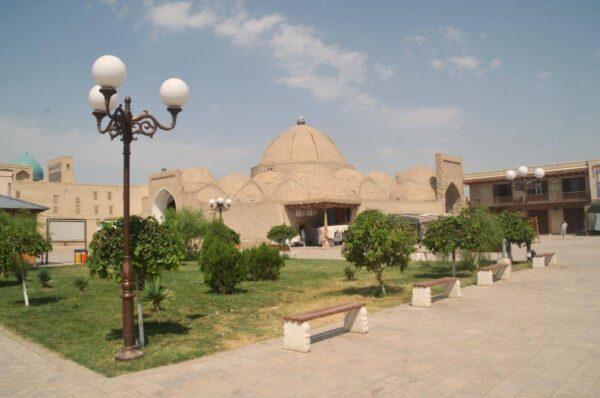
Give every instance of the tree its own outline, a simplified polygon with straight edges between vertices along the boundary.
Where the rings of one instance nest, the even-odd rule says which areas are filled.
[[[170,230],[181,238],[185,244],[186,254],[186,259],[197,259],[200,249],[201,239],[207,228],[207,221],[204,219],[202,210],[193,210],[188,208],[184,208],[180,210],[170,209],[166,210],[165,224]]]
[[[213,238],[228,242],[234,245],[240,245],[240,235],[235,231],[217,220],[214,220],[206,224],[205,237],[205,241],[208,236]],[[204,248],[204,241],[202,246]]]
[[[386,294],[383,278],[383,271],[388,267],[399,267],[402,272],[408,264],[411,253],[415,250],[414,246],[417,241],[417,236],[413,228],[404,220],[390,217],[377,210],[368,210],[359,214],[355,221],[349,227],[347,233],[343,250],[343,254],[347,260],[355,264],[358,268],[363,267],[375,273],[381,296]]]
[[[209,286],[214,292],[218,293],[231,294],[235,292],[237,284],[243,281],[246,277],[246,270],[242,260],[240,251],[236,248],[234,241],[222,238],[225,236],[232,238],[231,234],[224,232],[227,230],[220,228],[214,228],[207,233],[202,244],[202,248],[199,260],[200,269],[203,275],[205,284]]]
[[[130,239],[136,296],[138,316],[138,324],[140,332],[140,346],[144,346],[143,318],[141,300],[141,293],[145,282],[158,275],[163,271],[177,269],[181,264],[185,256],[185,245],[181,238],[164,224],[160,224],[154,217],[143,218],[138,216],[131,216],[130,221]],[[123,234],[123,217],[112,221],[103,222],[100,228],[94,235],[90,244],[90,255],[87,262],[91,275],[106,279],[115,279],[120,284],[124,249]]]
[[[242,260],[244,263],[245,270],[247,271],[247,279],[251,281],[266,280],[276,280],[279,278],[280,270],[284,265],[284,260],[280,254],[278,249],[267,246],[264,242],[261,245],[247,249],[242,252]]]
[[[503,237],[500,223],[497,216],[491,213],[486,209],[479,207],[473,209],[467,208],[458,216],[462,227],[462,236],[460,246],[462,249],[477,253],[478,261],[479,265],[482,261],[485,253],[495,251],[501,246]]]
[[[507,211],[505,210],[498,215],[498,219],[502,230],[502,234],[508,245],[508,255],[512,260],[512,254],[511,245],[515,244],[520,247],[524,244],[530,247],[535,235],[535,233],[529,222],[517,211]]]
[[[17,272],[17,279],[21,281],[25,306],[29,308],[29,301],[26,282],[26,276],[30,265],[25,257],[30,256],[35,258],[52,249],[51,245],[46,241],[42,235],[37,232],[37,225],[36,218],[28,213],[17,213],[13,217],[1,211],[0,218],[0,271],[5,276],[11,269]]]
[[[268,232],[267,237],[271,240],[279,243],[280,244],[285,244],[286,241],[293,238],[298,235],[298,231],[296,227],[284,225],[286,224],[281,224],[283,225],[273,226]]]
[[[430,250],[437,255],[442,255],[446,258],[450,253],[452,256],[452,275],[456,277],[456,250],[461,247],[461,240],[463,232],[463,228],[460,217],[452,216],[444,216],[427,224],[427,229],[422,243]]]

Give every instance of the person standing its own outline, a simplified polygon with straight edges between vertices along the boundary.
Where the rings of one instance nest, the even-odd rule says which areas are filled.
[[[564,238],[566,238],[568,224],[567,224],[566,220],[563,220],[563,222],[561,226],[561,236]]]

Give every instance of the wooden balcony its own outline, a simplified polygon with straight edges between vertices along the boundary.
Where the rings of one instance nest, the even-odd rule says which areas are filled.
[[[577,191],[575,192],[561,192],[549,194],[550,193],[538,194],[531,194],[527,195],[527,203],[552,203],[590,201],[590,193],[587,191]],[[512,196],[493,196],[493,202],[495,206],[505,206],[518,205],[522,204],[521,200]]]
[[[590,197],[589,192],[585,191],[576,191],[574,192],[562,192],[561,194],[562,198],[561,196],[562,201],[585,201],[590,200]]]

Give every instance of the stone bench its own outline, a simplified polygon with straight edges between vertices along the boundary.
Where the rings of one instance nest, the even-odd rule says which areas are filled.
[[[510,259],[505,258],[498,260],[498,263],[479,268],[477,275],[477,286],[492,286],[495,280],[509,280],[511,276],[512,267]]]
[[[533,261],[532,268],[544,268],[547,266],[551,264],[553,265],[557,264],[557,255],[554,253],[539,253],[541,254],[537,254],[533,257]]]
[[[301,352],[309,352],[311,348],[310,333],[311,329],[308,321],[340,313],[345,313],[344,328],[347,332],[364,333],[368,332],[367,310],[364,303],[357,303],[350,303],[342,305],[324,308],[314,311],[297,315],[284,317],[284,335],[283,348],[289,350]]]
[[[448,297],[457,298],[461,296],[460,278],[452,277],[445,277],[427,281],[413,284],[412,297],[412,306],[417,307],[431,307],[432,303],[431,286],[444,285],[444,296]]]

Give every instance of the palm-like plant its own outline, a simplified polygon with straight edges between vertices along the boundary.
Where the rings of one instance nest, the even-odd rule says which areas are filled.
[[[166,301],[174,297],[174,293],[173,290],[166,288],[162,285],[161,280],[159,276],[155,276],[152,280],[145,284],[144,291],[144,298],[147,300],[152,302],[155,311],[162,311],[161,304]]]
[[[37,278],[42,287],[46,288],[50,286],[49,283],[52,278],[51,277],[50,273],[47,268],[43,268],[37,273]]]
[[[88,286],[88,279],[78,276],[73,279],[73,286],[76,287],[79,291],[81,296],[84,293]]]

